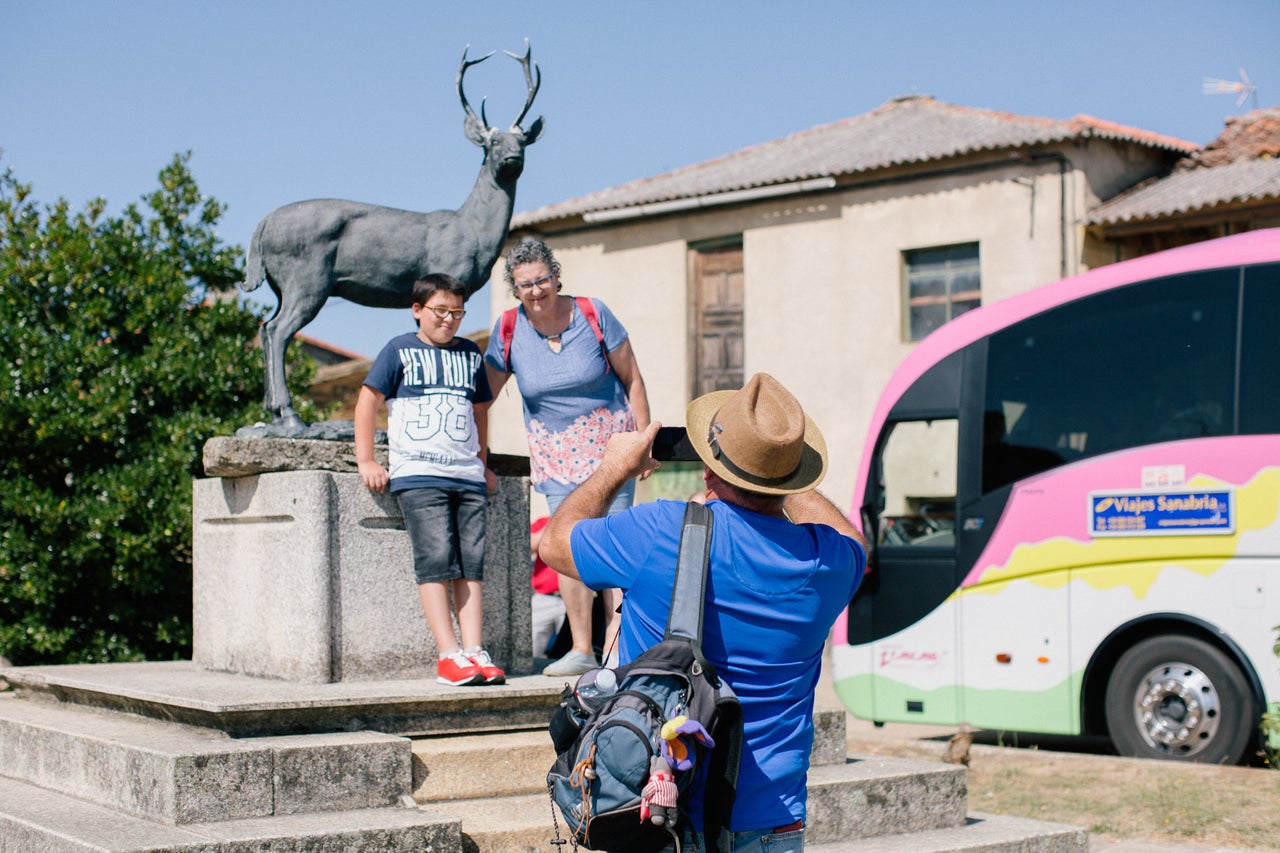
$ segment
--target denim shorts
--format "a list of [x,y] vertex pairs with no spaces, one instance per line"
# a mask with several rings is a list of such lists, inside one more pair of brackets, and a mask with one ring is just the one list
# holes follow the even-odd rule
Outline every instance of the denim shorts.
[[[628,480],[608,508],[606,515],[612,515],[622,512],[631,507],[634,503],[636,487],[636,480]],[[548,505],[548,515],[552,515],[568,496],[569,492],[564,494],[549,494],[545,495]]]
[[484,493],[452,488],[422,488],[399,492],[397,496],[412,547],[415,579],[418,584],[463,578],[478,581],[483,580],[487,498]]

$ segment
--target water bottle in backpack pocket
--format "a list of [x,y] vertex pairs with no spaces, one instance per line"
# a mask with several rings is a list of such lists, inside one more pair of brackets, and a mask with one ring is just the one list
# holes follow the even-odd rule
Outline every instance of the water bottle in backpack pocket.
[[549,723],[549,731],[557,754],[565,751],[572,745],[586,721],[617,689],[616,673],[611,669],[597,668],[582,674],[574,686],[566,685],[562,692],[560,702]]

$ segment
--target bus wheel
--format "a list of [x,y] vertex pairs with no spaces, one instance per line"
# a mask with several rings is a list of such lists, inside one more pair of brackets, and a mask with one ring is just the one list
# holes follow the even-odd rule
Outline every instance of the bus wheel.
[[1182,636],[1157,636],[1138,643],[1121,656],[1109,680],[1106,693],[1106,716],[1111,739],[1120,754],[1134,757],[1155,758],[1219,764],[1237,764],[1243,760],[1262,717],[1244,674],[1222,651],[1202,641]]

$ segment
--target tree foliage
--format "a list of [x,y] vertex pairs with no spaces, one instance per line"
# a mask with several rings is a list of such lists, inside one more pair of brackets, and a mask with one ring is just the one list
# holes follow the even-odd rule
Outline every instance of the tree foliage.
[[[202,196],[187,166],[190,154],[176,156],[159,174],[160,187],[112,217],[101,198],[74,213],[64,198],[43,210],[7,168],[0,177],[0,361],[6,373],[0,395],[0,652],[17,664],[117,661],[188,656],[191,636],[191,494],[206,440],[262,418],[263,368],[255,337],[261,317],[228,299],[209,298],[233,290],[240,277],[240,247],[222,245],[213,229],[224,207]],[[311,362],[299,360],[290,380],[305,389]]]

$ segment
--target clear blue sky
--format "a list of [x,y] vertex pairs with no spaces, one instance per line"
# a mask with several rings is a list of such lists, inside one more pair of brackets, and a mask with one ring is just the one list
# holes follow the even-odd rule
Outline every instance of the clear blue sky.
[[[489,122],[506,126],[520,109],[524,92],[519,66],[500,51],[520,51],[527,36],[544,75],[531,116],[546,116],[546,134],[528,152],[515,209],[525,210],[658,173],[873,109],[898,95],[921,92],[955,104],[1059,119],[1082,113],[1199,143],[1211,141],[1237,109],[1234,96],[1202,94],[1202,77],[1235,78],[1245,68],[1264,107],[1280,103],[1280,2],[1273,0],[1014,2],[820,0],[816,2],[604,2],[466,2],[274,2],[270,0],[125,0],[90,2],[0,0],[0,159],[46,203],[63,195],[76,206],[103,195],[115,210],[156,187],[156,175],[176,152],[192,150],[191,167],[202,190],[230,206],[218,229],[225,242],[246,246],[256,222],[276,207],[307,198],[341,198],[425,211],[459,206],[480,169],[480,152],[465,139],[453,81],[463,49],[500,53],[468,74],[467,91],[474,107],[487,95]],[[408,312],[355,306],[335,298],[303,332],[370,356],[388,337],[411,327]],[[489,325],[487,289],[473,298],[463,332]]]

